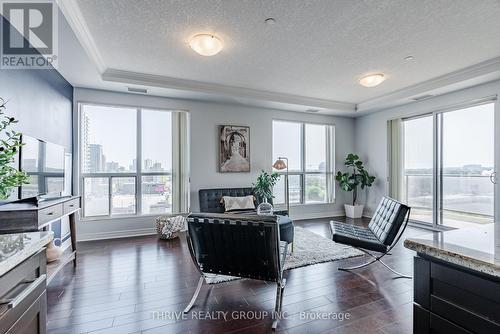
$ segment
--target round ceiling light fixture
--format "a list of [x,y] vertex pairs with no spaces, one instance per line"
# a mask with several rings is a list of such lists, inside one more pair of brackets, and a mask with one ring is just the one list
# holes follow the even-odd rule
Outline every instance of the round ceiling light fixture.
[[221,39],[212,34],[198,34],[193,36],[189,42],[189,47],[197,53],[203,56],[211,56],[215,55],[220,52],[223,48],[223,44]]
[[264,20],[265,24],[270,25],[274,25],[276,22],[276,20],[272,17],[270,17]]
[[365,87],[374,87],[382,83],[385,79],[385,78],[384,74],[380,73],[374,73],[376,74],[372,74],[366,75],[360,78],[359,81],[360,84]]

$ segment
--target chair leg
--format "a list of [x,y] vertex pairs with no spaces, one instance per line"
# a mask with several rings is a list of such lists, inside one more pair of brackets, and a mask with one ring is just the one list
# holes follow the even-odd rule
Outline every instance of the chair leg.
[[277,283],[277,291],[275,305],[275,310],[273,316],[274,319],[272,325],[272,330],[276,330],[277,328],[278,323],[282,316],[282,305],[284,290],[286,283],[286,279],[283,279],[283,281]]
[[183,313],[188,313],[193,306],[200,292],[201,288],[203,284],[204,278],[205,277],[201,276],[198,283],[197,287],[194,293],[190,302],[184,310]]
[[412,279],[412,276],[403,274],[395,270],[389,266],[381,260],[377,260],[389,270],[398,276],[402,278],[405,278]]
[[389,255],[389,253],[384,253],[380,256],[376,256],[365,250],[360,248],[354,247],[373,258],[369,261],[365,263],[355,266],[352,267],[338,268],[338,270],[347,271],[353,270],[354,269],[358,269],[369,265],[375,262],[379,262],[392,272],[398,276],[397,278],[407,278],[412,279],[412,276],[406,275],[399,272],[395,270],[382,261],[381,258],[385,256],[385,255]]
[[377,261],[376,259],[373,259],[365,263],[355,266],[350,267],[338,268],[338,270],[347,271],[361,268],[369,265]]

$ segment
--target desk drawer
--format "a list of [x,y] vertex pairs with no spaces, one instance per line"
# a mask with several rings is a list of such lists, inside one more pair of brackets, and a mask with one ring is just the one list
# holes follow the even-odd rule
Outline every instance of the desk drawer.
[[80,198],[76,198],[64,203],[63,204],[63,208],[64,214],[67,214],[76,210],[80,208]]
[[63,204],[58,204],[39,210],[38,215],[38,224],[41,225],[59,218],[63,215]]

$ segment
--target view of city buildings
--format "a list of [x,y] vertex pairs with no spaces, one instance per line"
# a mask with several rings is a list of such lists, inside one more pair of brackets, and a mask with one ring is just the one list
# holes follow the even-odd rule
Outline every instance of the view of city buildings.
[[[144,157],[140,167],[137,158],[132,158],[128,164],[107,158],[106,151],[111,142],[120,139],[91,127],[93,123],[101,121],[102,114],[95,113],[90,109],[82,114],[82,127],[83,155],[82,164],[83,184],[85,200],[84,216],[130,215],[141,214],[153,214],[171,212],[172,208],[172,182],[171,167],[151,157]],[[106,107],[101,107],[100,112],[107,112]],[[95,138],[101,138],[101,143]],[[127,151],[126,146],[122,150]]]

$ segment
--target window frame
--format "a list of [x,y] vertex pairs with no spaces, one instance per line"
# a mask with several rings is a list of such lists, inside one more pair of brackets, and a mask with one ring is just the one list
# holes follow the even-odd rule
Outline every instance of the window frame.
[[[174,174],[173,167],[175,163],[173,160],[176,155],[172,147],[172,167],[171,172],[163,171],[142,171],[142,110],[151,110],[161,112],[169,112],[172,116],[172,146],[174,145],[175,130],[175,124],[180,121],[175,117],[177,110],[148,107],[144,107],[116,104],[88,102],[80,101],[78,104],[78,148],[79,158],[76,164],[78,175],[78,183],[81,195],[82,209],[80,221],[92,221],[112,219],[132,218],[158,216],[159,214],[168,215],[175,213],[174,207],[176,199],[174,195],[174,191],[172,188],[172,203],[170,212],[158,213],[142,213],[142,178],[145,176],[170,176],[172,187],[174,187]],[[107,172],[85,173],[82,167],[84,154],[83,139],[82,123],[83,107],[88,105],[113,108],[126,108],[135,109],[136,115],[136,172]],[[85,216],[85,178],[97,178],[108,178],[108,213],[101,215]],[[112,214],[113,197],[112,186],[112,178],[130,177],[135,179],[135,214]]]
[[[301,171],[289,171],[288,173],[289,177],[295,175],[299,176],[300,180],[300,202],[296,203],[290,202],[290,206],[313,205],[323,205],[334,204],[336,200],[335,182],[334,178],[335,172],[335,124],[320,122],[301,121],[278,119],[273,119],[271,123],[278,122],[291,123],[300,124],[300,141]],[[320,171],[307,171],[306,166],[306,125],[320,125],[325,126],[325,158],[326,167],[324,172]],[[327,194],[325,202],[306,202],[306,175],[325,175],[326,181],[326,190]],[[286,176],[286,171],[279,171],[272,169],[282,176]],[[277,206],[282,206],[287,203],[276,203]],[[273,132],[272,137],[274,137],[274,126],[272,126]],[[273,160],[276,153],[272,152]],[[329,126],[331,130],[327,130]]]

